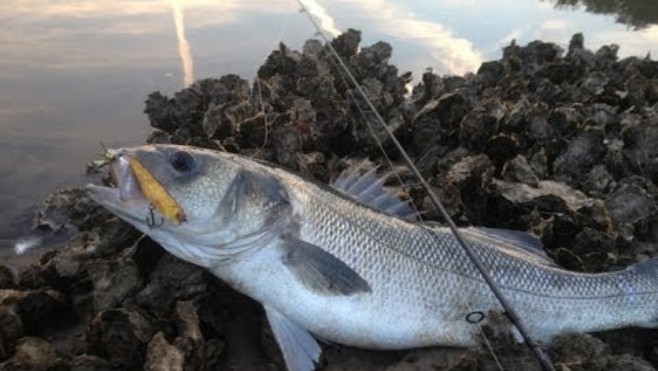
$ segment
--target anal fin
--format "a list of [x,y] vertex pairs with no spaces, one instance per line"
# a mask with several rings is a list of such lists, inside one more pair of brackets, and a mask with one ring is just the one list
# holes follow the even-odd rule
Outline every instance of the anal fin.
[[313,336],[303,328],[292,322],[276,310],[268,306],[264,306],[267,318],[275,338],[283,355],[288,371],[311,371],[315,369],[315,365],[318,361],[322,350]]

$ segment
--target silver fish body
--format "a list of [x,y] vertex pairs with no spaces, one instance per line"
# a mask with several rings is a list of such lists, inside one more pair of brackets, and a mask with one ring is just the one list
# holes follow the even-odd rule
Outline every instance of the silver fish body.
[[[149,202],[136,196],[122,201],[118,191],[95,186],[89,188],[94,199],[153,238],[174,255],[206,268],[238,290],[263,304],[289,368],[293,370],[311,370],[319,354],[319,348],[308,334],[343,344],[370,349],[402,349],[435,345],[468,346],[475,344],[478,327],[467,318],[471,314],[499,310],[500,306],[481,276],[449,230],[424,226],[387,215],[323,185],[306,180],[280,168],[233,155],[173,146],[156,146],[116,151],[119,156],[135,156],[148,168],[185,210],[188,223],[166,222],[158,228],[151,228],[144,222]],[[629,326],[658,327],[658,264],[653,260],[618,272],[591,274],[571,272],[555,266],[548,258],[519,247],[527,241],[525,235],[516,232],[466,228],[463,233],[536,339],[547,340],[564,332],[586,332]],[[181,152],[190,154],[197,169],[188,175],[172,169],[172,157]]]

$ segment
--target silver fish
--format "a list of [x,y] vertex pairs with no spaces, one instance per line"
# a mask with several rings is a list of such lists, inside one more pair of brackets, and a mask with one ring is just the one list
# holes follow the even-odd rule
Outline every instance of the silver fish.
[[[93,199],[155,240],[174,256],[206,268],[239,291],[261,303],[290,371],[312,371],[322,351],[315,338],[368,349],[403,349],[436,345],[474,346],[479,325],[469,322],[468,315],[498,310],[500,306],[478,272],[449,230],[410,222],[382,211],[400,216],[408,212],[404,204],[385,193],[374,174],[343,176],[333,188],[304,179],[281,168],[236,155],[181,146],[161,145],[115,150],[113,164],[119,189],[91,185],[87,187]],[[629,326],[658,327],[658,260],[633,265],[622,271],[597,274],[575,273],[558,267],[543,253],[537,239],[523,232],[481,228],[466,228],[461,230],[536,339],[547,341],[561,333],[595,331]],[[154,210],[141,193],[125,158],[136,157],[168,191],[184,210],[187,222],[166,221],[156,225],[148,221]]]

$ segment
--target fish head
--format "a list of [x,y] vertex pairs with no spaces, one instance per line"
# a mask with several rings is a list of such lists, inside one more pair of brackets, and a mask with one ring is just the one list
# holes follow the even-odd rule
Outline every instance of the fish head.
[[150,145],[137,147],[110,150],[112,174],[116,182],[116,188],[94,185],[87,186],[91,198],[159,243],[167,250],[178,257],[197,265],[209,268],[216,266],[257,245],[259,241],[278,231],[291,214],[287,193],[281,183],[266,171],[262,165],[236,155],[186,146],[166,145]]

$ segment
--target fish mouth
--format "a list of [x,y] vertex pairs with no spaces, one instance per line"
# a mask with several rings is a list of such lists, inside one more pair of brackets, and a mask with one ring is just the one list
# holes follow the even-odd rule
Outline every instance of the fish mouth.
[[119,216],[132,222],[137,221],[143,222],[148,214],[150,204],[141,189],[134,173],[130,165],[130,155],[118,150],[108,150],[108,154],[112,159],[110,162],[110,173],[114,184],[111,186],[105,186],[90,184],[86,186],[89,196],[96,202],[105,207]]

